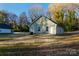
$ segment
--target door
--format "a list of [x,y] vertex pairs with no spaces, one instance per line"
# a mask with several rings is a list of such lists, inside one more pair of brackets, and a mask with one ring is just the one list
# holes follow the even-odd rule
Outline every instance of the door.
[[55,34],[55,27],[50,27],[49,32],[51,34]]
[[53,31],[52,27],[50,27],[49,32],[51,35],[53,32]]

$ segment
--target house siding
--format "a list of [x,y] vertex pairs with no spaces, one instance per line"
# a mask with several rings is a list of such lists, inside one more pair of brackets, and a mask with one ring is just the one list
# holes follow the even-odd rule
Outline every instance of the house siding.
[[47,23],[49,28],[49,32],[47,33],[52,34],[56,34],[56,26],[58,25],[48,19]]
[[[60,34],[63,33],[63,29],[60,27],[57,26],[57,24],[48,19],[47,19],[45,17],[42,17],[33,24],[31,25],[31,27],[30,27],[30,32],[36,33],[39,34],[39,33],[42,33],[43,34],[43,33],[48,33],[48,34],[57,34],[60,33]],[[40,27],[40,31],[38,31],[38,27]],[[46,31],[46,27],[48,27],[48,31]],[[61,33],[60,30],[61,30]],[[44,22],[44,23],[43,22]],[[43,23],[43,24],[42,23]]]

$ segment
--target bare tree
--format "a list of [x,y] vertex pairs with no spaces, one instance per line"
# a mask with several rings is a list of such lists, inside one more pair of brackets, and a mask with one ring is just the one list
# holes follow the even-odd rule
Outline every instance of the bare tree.
[[28,11],[29,16],[31,19],[33,21],[40,17],[41,16],[45,15],[44,14],[44,10],[42,6],[40,5],[34,5],[30,7]]
[[27,20],[27,16],[25,12],[22,12],[19,17],[19,23],[20,29],[21,31],[25,31],[28,30],[28,22],[30,21]]
[[18,16],[16,14],[12,13],[8,13],[9,24],[13,27],[11,28],[15,31],[18,31],[18,24],[17,19],[18,21]]

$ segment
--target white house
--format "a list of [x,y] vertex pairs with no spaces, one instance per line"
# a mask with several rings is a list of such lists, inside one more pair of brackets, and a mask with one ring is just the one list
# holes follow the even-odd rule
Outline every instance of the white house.
[[12,33],[11,26],[6,24],[0,24],[0,33]]
[[43,16],[41,17],[40,17],[36,20],[31,23],[29,31],[33,33],[40,34],[41,33],[42,34],[46,34],[44,33],[49,34],[63,34],[64,32],[64,30],[61,26],[57,25],[57,23],[52,20],[49,19]]

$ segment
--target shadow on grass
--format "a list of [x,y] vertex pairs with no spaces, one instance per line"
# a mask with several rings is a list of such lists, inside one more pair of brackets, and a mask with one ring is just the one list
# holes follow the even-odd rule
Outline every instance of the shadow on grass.
[[55,36],[70,36],[74,35],[79,34],[79,32],[70,32],[68,33],[58,34]]
[[[20,44],[15,44],[14,46],[0,47],[0,55],[3,56],[73,56],[77,55],[75,56],[79,55],[79,45],[77,44],[68,45],[58,46],[51,46],[45,47],[47,46],[41,47],[34,47],[32,43],[32,47],[31,45],[27,46],[22,43],[18,43]],[[40,42],[40,44],[41,44],[41,43]]]

